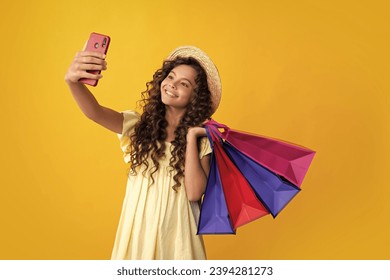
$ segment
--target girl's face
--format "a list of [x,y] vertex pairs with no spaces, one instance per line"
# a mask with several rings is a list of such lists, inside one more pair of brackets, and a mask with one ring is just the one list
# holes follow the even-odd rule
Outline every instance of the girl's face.
[[162,102],[167,106],[171,106],[180,109],[185,109],[189,103],[192,97],[194,90],[196,87],[195,78],[196,80],[197,72],[191,66],[182,64],[173,68],[166,78],[162,81],[161,86],[161,94]]

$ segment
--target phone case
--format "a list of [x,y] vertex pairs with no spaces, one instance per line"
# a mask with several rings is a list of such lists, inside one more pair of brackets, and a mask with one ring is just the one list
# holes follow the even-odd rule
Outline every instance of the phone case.
[[[110,38],[109,36],[93,32],[94,33],[91,33],[88,41],[85,50],[98,52],[106,54],[110,43]],[[92,86],[96,86],[98,82],[98,80],[82,78],[79,81],[85,84],[91,85]],[[100,74],[101,71],[97,70],[90,70],[92,71],[87,71],[94,74]]]

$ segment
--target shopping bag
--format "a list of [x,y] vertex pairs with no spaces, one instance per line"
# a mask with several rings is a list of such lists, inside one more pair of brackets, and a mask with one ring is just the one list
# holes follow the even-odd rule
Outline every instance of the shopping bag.
[[300,190],[299,188],[259,164],[239,151],[226,140],[223,144],[223,148],[248,182],[256,194],[258,198],[268,210],[274,218],[278,215],[281,210],[289,203]]
[[[300,187],[315,154],[315,152],[307,148],[288,142],[264,136],[252,134],[231,129],[227,126],[219,123],[213,120],[209,120],[205,125],[207,127],[224,140],[228,142],[238,150],[256,162],[286,179],[298,187]],[[220,131],[221,128],[223,132]]]
[[211,163],[209,175],[201,208],[200,213],[198,228],[197,234],[234,234],[235,232],[230,221],[223,191],[218,169],[215,157],[213,153],[211,156]]
[[215,137],[213,137],[213,151],[217,164],[222,185],[223,193],[224,193],[228,211],[234,229],[257,219],[270,213],[259,200],[248,182],[223,149],[221,141]]

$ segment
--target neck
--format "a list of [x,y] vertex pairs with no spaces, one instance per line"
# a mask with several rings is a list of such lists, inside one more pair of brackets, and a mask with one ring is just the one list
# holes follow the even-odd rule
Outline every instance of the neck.
[[170,142],[174,140],[175,138],[175,133],[174,133],[182,118],[184,116],[185,110],[180,110],[173,108],[171,108],[167,107],[166,110],[165,117],[168,123],[167,130],[167,136],[166,141]]
[[166,110],[165,117],[168,123],[168,126],[176,128],[179,124],[181,120],[185,113],[185,110],[183,110],[167,107]]

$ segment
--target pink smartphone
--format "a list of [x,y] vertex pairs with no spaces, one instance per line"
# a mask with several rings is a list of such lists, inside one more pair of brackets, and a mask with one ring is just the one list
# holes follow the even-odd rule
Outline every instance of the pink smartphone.
[[[85,50],[90,51],[99,52],[105,54],[106,54],[110,43],[110,37],[106,35],[95,33],[91,33],[88,41]],[[82,78],[82,79],[78,80],[82,83],[87,84],[92,86],[96,86],[98,82],[98,80]],[[100,74],[101,71],[97,70],[92,70],[87,72],[95,74]]]

